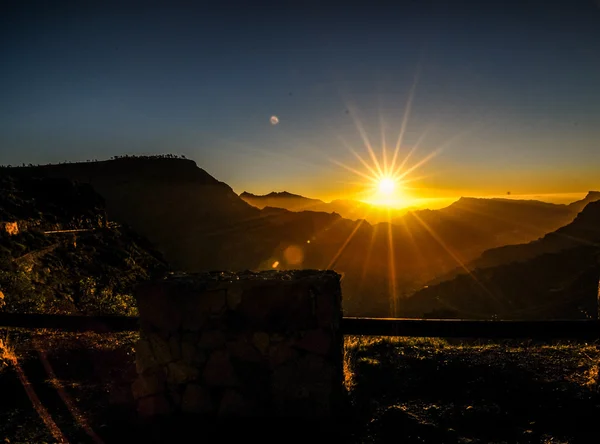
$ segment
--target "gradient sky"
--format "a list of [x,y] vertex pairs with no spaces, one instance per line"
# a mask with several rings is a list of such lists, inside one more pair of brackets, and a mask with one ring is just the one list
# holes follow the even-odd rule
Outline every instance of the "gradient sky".
[[[108,158],[117,154],[182,153],[239,193],[245,190],[256,193],[284,190],[326,199],[349,196],[361,189],[363,180],[331,160],[365,171],[346,144],[371,163],[360,131],[361,127],[381,160],[384,143],[391,158],[411,94],[412,104],[399,156],[400,160],[422,139],[406,168],[433,153],[438,153],[409,176],[414,197],[448,197],[476,195],[579,193],[600,188],[600,3],[593,0],[486,2],[448,1],[346,2],[324,6],[312,1],[199,2],[194,8],[177,1],[3,1],[0,12],[0,164],[43,163]],[[272,114],[279,117],[279,125],[269,123]]]

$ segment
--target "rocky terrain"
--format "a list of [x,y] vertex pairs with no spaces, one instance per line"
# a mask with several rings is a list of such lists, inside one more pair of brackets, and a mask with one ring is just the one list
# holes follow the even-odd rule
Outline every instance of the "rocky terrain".
[[77,314],[134,314],[136,309],[132,291],[136,283],[164,273],[169,269],[165,262],[148,241],[127,227],[107,223],[104,201],[88,184],[79,184],[67,179],[30,176],[8,176],[3,170],[0,174],[0,219],[3,223],[0,233],[0,289],[2,293],[2,311]]

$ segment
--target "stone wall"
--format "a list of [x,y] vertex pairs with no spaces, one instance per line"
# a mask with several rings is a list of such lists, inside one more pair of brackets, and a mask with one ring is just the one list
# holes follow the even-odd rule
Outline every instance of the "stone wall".
[[138,376],[132,387],[138,413],[143,418],[189,414],[201,417],[264,416],[326,418],[337,416],[344,404],[343,368],[343,338],[340,329],[342,315],[341,304],[340,276],[334,272],[305,270],[279,272],[209,273],[173,276],[161,281],[148,283],[139,287],[136,294],[141,322],[140,340],[136,348],[136,363]]

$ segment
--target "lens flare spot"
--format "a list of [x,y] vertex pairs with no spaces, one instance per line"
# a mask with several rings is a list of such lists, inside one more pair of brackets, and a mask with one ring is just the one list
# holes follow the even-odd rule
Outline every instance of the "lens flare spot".
[[273,125],[277,125],[279,122],[279,118],[276,116],[274,115],[270,117],[270,123]]
[[284,253],[284,257],[286,261],[289,265],[299,265],[303,262],[304,256],[302,249],[294,245],[290,245],[285,249]]

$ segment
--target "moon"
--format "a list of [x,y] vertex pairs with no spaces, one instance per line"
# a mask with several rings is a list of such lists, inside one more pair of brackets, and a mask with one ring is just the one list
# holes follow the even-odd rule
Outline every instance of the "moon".
[[273,125],[277,125],[279,122],[279,118],[276,116],[274,115],[270,117],[270,123]]

